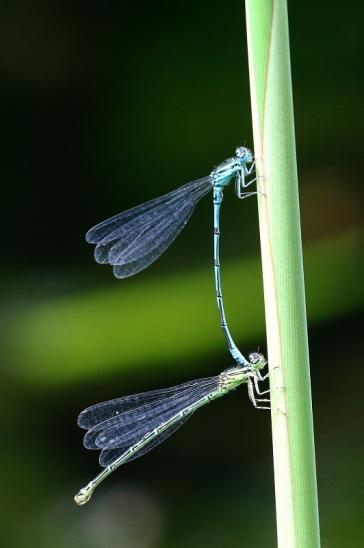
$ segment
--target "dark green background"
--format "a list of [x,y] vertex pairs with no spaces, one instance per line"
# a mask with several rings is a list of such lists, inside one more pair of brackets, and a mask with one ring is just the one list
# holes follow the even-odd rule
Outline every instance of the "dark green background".
[[[253,410],[244,388],[199,412],[180,432],[155,451],[119,470],[100,487],[89,505],[78,509],[71,500],[75,492],[98,472],[97,454],[83,450],[81,433],[75,424],[78,412],[91,403],[218,373],[232,363],[219,330],[213,290],[211,208],[210,197],[201,203],[185,231],[157,263],[133,279],[116,281],[110,268],[97,265],[83,237],[88,228],[100,220],[206,174],[240,144],[252,144],[243,2],[50,2],[22,2],[17,0],[0,4],[1,213],[2,233],[1,267],[2,317],[1,447],[2,485],[0,492],[2,545],[7,547],[68,548],[211,548],[266,547],[275,545],[275,516],[269,415]],[[362,519],[362,438],[360,428],[363,375],[363,280],[362,91],[362,3],[343,9],[342,2],[318,3],[290,2],[290,32],[309,330],[319,492],[323,545],[332,548],[359,548]],[[240,202],[227,190],[223,214],[223,261],[227,312],[241,350],[266,349],[255,199]]]

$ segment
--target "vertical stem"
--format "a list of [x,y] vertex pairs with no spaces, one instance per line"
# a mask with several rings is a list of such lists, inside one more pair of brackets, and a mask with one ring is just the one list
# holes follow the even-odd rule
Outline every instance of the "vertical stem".
[[272,432],[275,484],[278,544],[280,548],[318,548],[320,544],[312,412],[302,254],[291,81],[287,9],[286,0],[246,0],[246,11],[249,63],[255,154],[257,162],[259,196],[258,200],[268,349],[272,410]]

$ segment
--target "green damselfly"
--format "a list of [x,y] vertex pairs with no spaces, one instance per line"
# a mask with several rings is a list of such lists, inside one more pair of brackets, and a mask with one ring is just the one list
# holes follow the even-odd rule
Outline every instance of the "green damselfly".
[[256,352],[249,355],[248,366],[237,366],[226,370],[217,376],[194,380],[174,387],[146,392],[108,401],[94,405],[81,412],[78,418],[78,425],[87,431],[84,437],[84,446],[89,449],[101,449],[99,461],[104,470],[77,493],[74,499],[79,506],[87,503],[96,487],[119,466],[143,455],[161,443],[182,426],[195,411],[209,402],[222,396],[244,383],[247,384],[249,397],[257,409],[270,409],[263,404],[270,401],[259,397],[267,392],[260,390],[259,383],[268,377],[261,374],[267,362],[262,354]]

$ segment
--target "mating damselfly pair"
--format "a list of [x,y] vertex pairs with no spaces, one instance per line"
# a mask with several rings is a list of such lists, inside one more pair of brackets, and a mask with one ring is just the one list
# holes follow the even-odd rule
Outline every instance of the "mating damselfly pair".
[[115,216],[93,227],[86,235],[86,240],[95,246],[95,258],[98,263],[113,265],[114,276],[124,278],[134,275],[147,267],[159,257],[175,239],[188,221],[200,199],[212,190],[214,213],[214,270],[216,295],[221,327],[226,337],[228,348],[237,365],[224,371],[218,376],[196,380],[170,388],[152,391],[116,399],[91,406],[79,414],[78,425],[87,430],[84,439],[84,447],[101,450],[99,461],[104,470],[75,496],[76,503],[82,505],[88,501],[97,485],[119,466],[148,452],[177,430],[198,408],[243,384],[247,384],[249,398],[257,408],[268,409],[269,399],[261,398],[269,390],[261,391],[258,384],[269,376],[261,373],[267,362],[261,353],[251,353],[247,360],[235,345],[227,324],[222,296],[220,266],[220,211],[223,198],[223,190],[234,178],[236,195],[241,199],[257,193],[244,190],[256,179],[248,181],[247,177],[253,173],[254,165],[252,152],[247,147],[238,147],[234,157],[226,160],[215,168],[208,176],[189,183],[165,195],[147,202]]

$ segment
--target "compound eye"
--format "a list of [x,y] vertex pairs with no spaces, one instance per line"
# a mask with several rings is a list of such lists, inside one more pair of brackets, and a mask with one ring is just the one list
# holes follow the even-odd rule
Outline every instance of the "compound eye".
[[236,150],[236,157],[239,158],[244,158],[247,154],[247,149],[244,147],[238,147]]
[[249,355],[249,360],[252,364],[256,364],[259,360],[259,354],[255,352],[250,354]]

